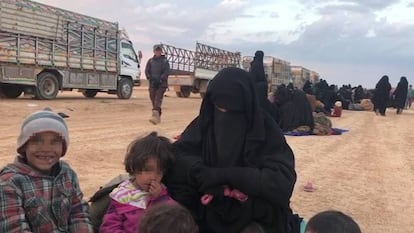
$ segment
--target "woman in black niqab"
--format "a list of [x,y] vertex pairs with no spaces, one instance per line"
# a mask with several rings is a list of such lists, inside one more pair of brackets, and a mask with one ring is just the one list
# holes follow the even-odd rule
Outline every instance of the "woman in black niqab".
[[397,114],[401,114],[402,113],[406,103],[408,90],[408,82],[406,78],[407,77],[402,76],[393,94],[394,96],[394,100],[395,106],[397,109]]
[[[174,143],[176,162],[170,173],[165,175],[164,182],[173,198],[188,208],[192,213],[199,225],[201,233],[218,233],[222,232],[237,233],[253,222],[259,223],[265,232],[288,232],[291,211],[289,204],[296,178],[293,153],[287,143],[280,129],[270,115],[259,106],[253,81],[247,72],[237,68],[225,68],[216,75],[209,85],[201,106],[199,116],[190,123],[182,134],[179,140]],[[223,186],[236,189],[249,197],[243,202],[223,195]],[[211,194],[215,196],[209,204],[203,205],[199,200],[205,194]]]
[[261,107],[266,111],[278,122],[278,114],[277,110],[273,104],[269,101],[268,96],[268,81],[265,73],[264,62],[264,52],[258,49],[255,53],[253,60],[250,65],[250,69],[249,72],[254,82],[255,88],[257,92],[257,98]]
[[301,90],[290,90],[282,85],[279,86],[274,94],[275,98],[275,104],[279,110],[280,118],[278,122],[279,127],[281,128],[283,132],[286,132],[294,130],[301,126],[308,126],[310,131],[312,131],[314,127],[314,119],[312,113],[313,111],[311,106],[305,93]]
[[374,110],[378,115],[378,113],[383,116],[385,116],[386,109],[390,94],[389,93],[391,89],[391,86],[389,82],[389,77],[385,74],[378,82],[375,89],[374,94],[372,101],[374,105]]

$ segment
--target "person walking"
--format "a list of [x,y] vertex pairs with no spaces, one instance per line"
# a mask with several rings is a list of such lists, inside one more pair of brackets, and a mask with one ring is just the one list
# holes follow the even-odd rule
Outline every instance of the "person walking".
[[407,104],[406,108],[409,109],[411,108],[411,105],[414,99],[414,90],[412,89],[412,85],[410,84],[408,88],[407,97],[407,101],[406,105]]
[[162,112],[161,107],[163,99],[164,94],[168,86],[168,78],[170,67],[166,57],[163,53],[162,45],[158,44],[153,46],[154,56],[149,59],[146,65],[145,72],[146,77],[149,81],[149,94],[152,104],[152,117],[148,120],[155,125],[161,122],[161,114]]
[[408,86],[408,82],[406,78],[407,77],[402,76],[393,94],[394,96],[395,106],[397,109],[397,114],[401,114],[405,106],[407,98]]
[[376,85],[375,91],[372,100],[374,104],[374,110],[377,115],[380,114],[381,116],[385,116],[386,109],[388,100],[389,100],[389,95],[391,88],[391,86],[389,82],[389,77],[385,74],[378,82]]

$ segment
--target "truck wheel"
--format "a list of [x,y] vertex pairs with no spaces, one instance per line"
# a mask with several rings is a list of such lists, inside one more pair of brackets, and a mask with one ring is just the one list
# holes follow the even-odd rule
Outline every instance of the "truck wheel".
[[181,86],[181,89],[180,87],[182,97],[187,98],[190,96],[191,92],[191,88],[188,86]]
[[123,99],[128,99],[131,97],[133,89],[133,84],[131,80],[127,78],[120,78],[122,79],[118,82],[117,93],[118,98]]
[[176,96],[181,98],[182,97],[183,97],[181,92],[176,92]]
[[14,85],[9,85],[5,84],[0,86],[0,96],[3,96],[7,98],[15,98],[19,97],[22,93],[23,92],[22,88],[19,87]]
[[35,90],[35,98],[38,99],[44,99],[48,100],[55,99],[58,93],[59,88],[58,85],[58,81],[55,75],[51,73],[47,72],[46,72],[39,74],[37,82],[37,86]]
[[97,95],[98,91],[97,90],[93,90],[87,89],[88,90],[83,90],[82,93],[84,96],[85,97],[89,98],[93,98]]

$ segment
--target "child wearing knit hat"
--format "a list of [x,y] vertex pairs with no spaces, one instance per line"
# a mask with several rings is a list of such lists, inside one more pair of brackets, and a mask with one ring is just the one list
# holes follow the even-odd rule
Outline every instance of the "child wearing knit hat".
[[77,175],[66,162],[59,160],[65,155],[69,142],[68,128],[63,118],[47,108],[41,111],[34,112],[24,119],[17,141],[17,150],[18,154],[14,162],[5,166],[0,172],[0,232],[67,232],[86,233],[93,232],[89,219],[87,202],[83,200],[83,195],[80,189]]

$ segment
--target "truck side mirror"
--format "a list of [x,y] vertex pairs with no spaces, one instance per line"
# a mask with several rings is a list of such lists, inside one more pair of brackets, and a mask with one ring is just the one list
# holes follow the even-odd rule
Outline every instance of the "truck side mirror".
[[141,50],[138,50],[138,57],[140,62],[142,58],[143,57],[142,52]]

